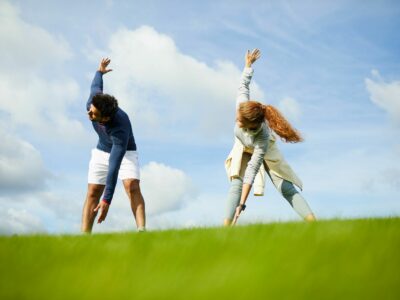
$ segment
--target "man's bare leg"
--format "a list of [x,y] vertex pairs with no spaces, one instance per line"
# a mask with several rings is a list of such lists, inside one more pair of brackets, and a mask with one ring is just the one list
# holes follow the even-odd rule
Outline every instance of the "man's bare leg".
[[145,215],[145,204],[140,188],[139,180],[135,179],[124,179],[123,182],[125,190],[130,200],[131,207],[136,223],[138,230],[141,231],[145,229],[146,222]]
[[101,196],[103,193],[105,186],[106,185],[92,184],[88,184],[87,196],[86,197],[85,203],[83,208],[82,219],[81,231],[84,233],[91,233],[94,221],[97,214],[94,210],[98,204]]

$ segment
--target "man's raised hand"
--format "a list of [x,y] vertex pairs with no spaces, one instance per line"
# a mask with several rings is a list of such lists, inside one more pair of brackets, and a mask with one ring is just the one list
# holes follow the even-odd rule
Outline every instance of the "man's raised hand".
[[109,72],[113,70],[111,69],[107,69],[107,67],[110,63],[112,61],[108,58],[103,58],[100,63],[98,71],[99,71],[104,74],[108,73]]

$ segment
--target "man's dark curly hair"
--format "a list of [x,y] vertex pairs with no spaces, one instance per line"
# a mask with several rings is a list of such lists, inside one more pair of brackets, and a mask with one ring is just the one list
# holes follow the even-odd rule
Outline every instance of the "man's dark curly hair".
[[108,117],[112,118],[115,114],[118,108],[118,102],[113,96],[106,94],[96,94],[92,99],[92,103],[100,112],[102,117]]

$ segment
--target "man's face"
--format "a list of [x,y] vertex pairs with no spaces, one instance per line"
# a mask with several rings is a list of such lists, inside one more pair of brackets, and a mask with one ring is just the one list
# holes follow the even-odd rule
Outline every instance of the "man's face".
[[108,117],[106,118],[102,117],[101,112],[92,104],[91,103],[89,111],[87,112],[88,114],[88,116],[91,121],[103,123],[107,121],[109,119]]

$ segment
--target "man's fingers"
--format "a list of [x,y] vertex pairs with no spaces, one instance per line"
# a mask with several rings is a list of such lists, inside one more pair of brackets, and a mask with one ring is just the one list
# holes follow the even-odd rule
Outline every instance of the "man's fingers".
[[94,210],[96,212],[99,210],[100,206],[100,204],[98,204]]
[[108,58],[103,58],[101,61],[101,65],[105,66],[105,67],[112,61]]
[[102,210],[100,215],[98,219],[98,223],[100,223],[104,221],[106,217],[107,213],[105,210]]
[[[102,206],[100,212],[100,216],[99,214],[98,222],[96,223],[100,223],[104,221],[107,215],[108,209],[108,207],[106,206]],[[99,205],[100,207],[100,204]]]
[[104,219],[104,210],[101,210],[101,211],[100,215],[98,219],[98,223],[101,223]]

